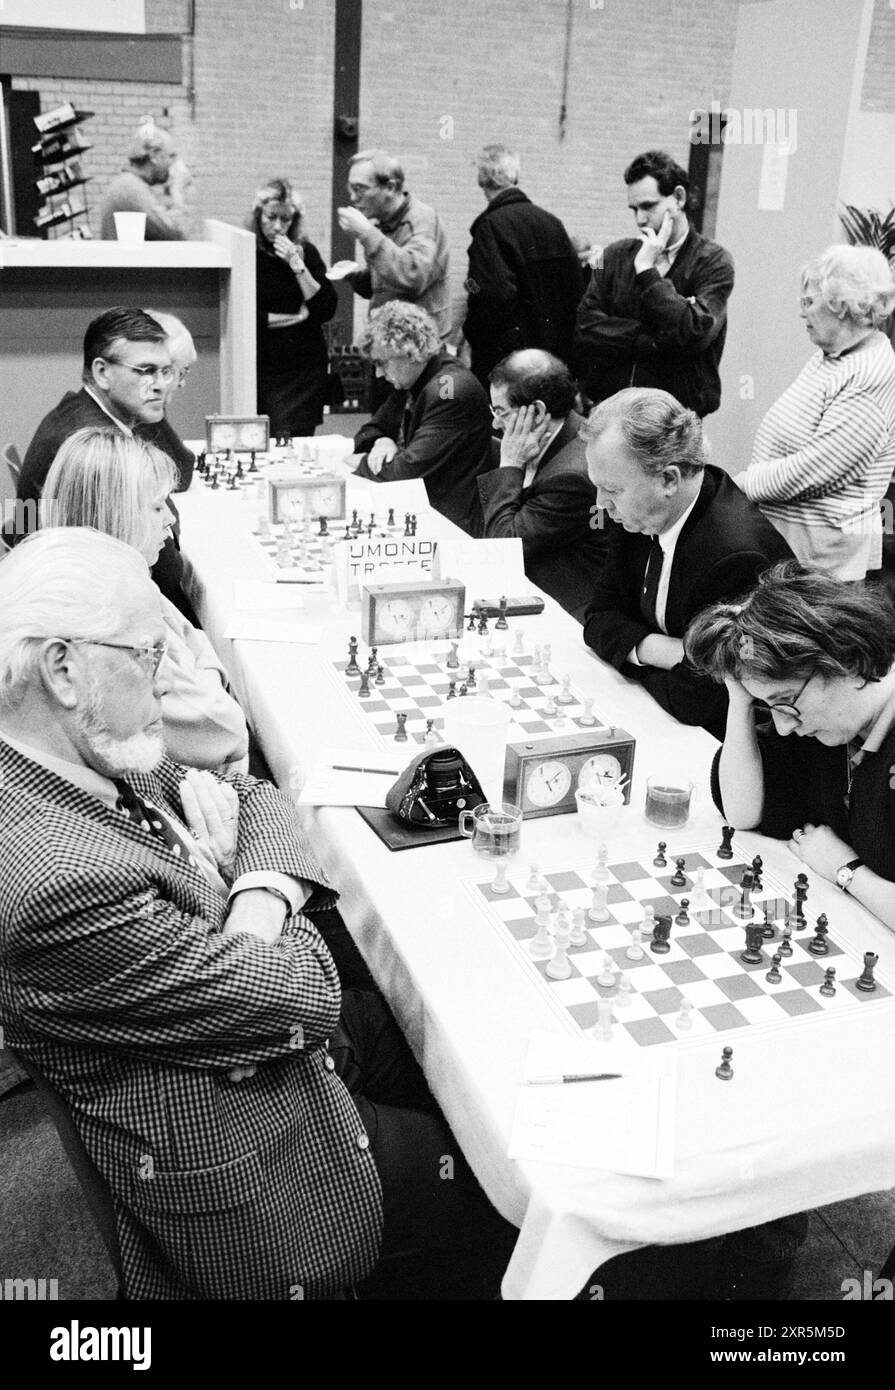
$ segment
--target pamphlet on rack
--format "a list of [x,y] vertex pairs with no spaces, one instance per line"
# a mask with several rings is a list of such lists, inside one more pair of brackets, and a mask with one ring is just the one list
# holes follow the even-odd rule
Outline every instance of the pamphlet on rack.
[[617,1173],[665,1180],[673,1177],[677,1070],[675,1054],[668,1049],[632,1052],[628,1046],[612,1041],[598,1042],[535,1031],[530,1040],[509,1149],[510,1158],[609,1170]]
[[369,751],[354,749],[326,748],[321,751],[298,797],[299,805],[355,806],[360,805],[384,808],[386,793],[417,750],[415,744],[410,751],[395,749]]
[[531,591],[532,585],[525,577],[521,539],[517,537],[504,539],[478,540],[465,537],[453,537],[439,542],[441,573],[459,576],[465,582],[468,606],[470,611],[475,600],[491,597],[498,601],[501,595],[512,596],[522,595]]

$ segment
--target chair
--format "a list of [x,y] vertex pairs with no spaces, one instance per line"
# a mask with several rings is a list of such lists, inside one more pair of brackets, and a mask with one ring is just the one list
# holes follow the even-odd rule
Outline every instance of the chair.
[[106,1183],[93,1162],[76,1128],[67,1104],[60,1094],[31,1060],[10,1049],[12,1054],[32,1080],[54,1124],[112,1262],[118,1286],[118,1299],[125,1298],[122,1264],[111,1193]]

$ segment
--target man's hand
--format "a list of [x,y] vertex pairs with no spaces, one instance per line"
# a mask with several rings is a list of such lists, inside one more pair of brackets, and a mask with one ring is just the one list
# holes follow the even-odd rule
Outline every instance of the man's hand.
[[841,839],[827,825],[816,826],[809,822],[803,827],[794,831],[788,846],[792,852],[815,872],[831,882],[835,882],[836,872],[845,864],[858,857],[854,849]]
[[550,417],[546,415],[539,425],[536,420],[537,412],[533,404],[515,410],[505,425],[500,447],[499,467],[514,467],[523,469],[540,454],[552,427]]
[[374,230],[374,224],[359,209],[350,206],[337,209],[338,222],[341,229],[352,234],[357,239],[363,239],[364,234]]
[[399,450],[395,441],[384,436],[376,440],[367,455],[367,467],[374,476],[378,476],[383,466],[391,461]]
[[195,836],[210,849],[222,874],[232,876],[234,866],[238,836],[239,800],[236,791],[228,784],[220,782],[208,772],[190,768],[185,779],[180,784],[181,801],[185,819]]
[[660,256],[666,250],[672,234],[673,220],[670,213],[666,212],[658,233],[654,232],[651,228],[645,228],[641,234],[643,242],[635,257],[634,264],[635,273],[639,273],[654,267]]
[[174,202],[183,203],[187,193],[193,185],[193,177],[190,170],[184,161],[178,157],[172,163],[168,171],[167,186],[169,195]]

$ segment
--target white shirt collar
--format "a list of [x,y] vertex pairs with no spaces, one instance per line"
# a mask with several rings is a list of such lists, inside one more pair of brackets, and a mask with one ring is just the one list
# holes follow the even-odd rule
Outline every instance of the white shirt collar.
[[90,385],[85,383],[83,388],[88,395],[93,399],[116,426],[119,429],[130,438],[134,438],[132,429],[115,416],[109,409],[101,398]]
[[658,535],[659,544],[666,556],[673,551],[681,532],[699,497],[700,494],[699,490],[691,503],[674,524]]

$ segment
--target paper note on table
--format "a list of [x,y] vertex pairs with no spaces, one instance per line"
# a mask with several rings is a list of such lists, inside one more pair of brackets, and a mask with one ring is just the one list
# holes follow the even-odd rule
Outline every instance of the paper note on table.
[[282,615],[277,618],[264,619],[250,613],[237,613],[228,624],[223,634],[225,638],[233,640],[250,640],[282,643],[309,644],[318,645],[322,637],[322,628],[318,625],[286,620]]
[[533,587],[524,574],[522,542],[519,537],[494,540],[478,540],[451,537],[440,542],[441,574],[461,576],[466,586],[467,606],[470,610],[475,599],[523,596],[530,593]]
[[416,751],[414,746],[409,754],[398,750],[375,751],[329,748],[322,750],[299,795],[298,802],[303,805],[362,805],[384,807],[386,793]]
[[297,588],[278,585],[276,581],[252,580],[235,580],[234,585],[234,601],[236,610],[240,612],[296,611],[302,608],[304,601],[302,594]]
[[607,1170],[628,1175],[665,1179],[673,1177],[676,1088],[676,1058],[667,1049],[636,1053],[612,1042],[601,1043],[538,1032],[531,1035],[524,1073],[526,1083],[543,1077],[599,1073],[620,1073],[620,1079],[551,1084],[521,1084],[509,1150],[512,1158]]

